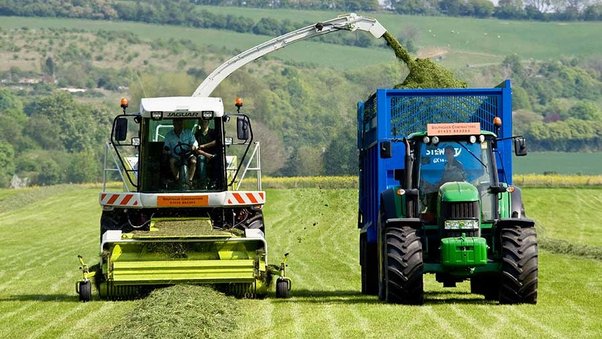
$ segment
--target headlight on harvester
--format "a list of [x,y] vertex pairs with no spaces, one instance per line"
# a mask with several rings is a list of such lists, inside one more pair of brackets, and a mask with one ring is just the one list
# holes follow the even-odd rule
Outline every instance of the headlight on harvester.
[[479,221],[477,220],[445,220],[444,225],[444,229],[448,230],[477,229],[479,228]]

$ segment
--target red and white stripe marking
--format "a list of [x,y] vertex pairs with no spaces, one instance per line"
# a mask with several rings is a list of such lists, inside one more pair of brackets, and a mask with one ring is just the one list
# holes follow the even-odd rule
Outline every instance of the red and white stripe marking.
[[100,200],[100,204],[106,206],[126,206],[128,207],[139,206],[141,205],[138,194],[126,193],[101,193]]
[[254,192],[227,192],[226,201],[226,205],[250,205],[265,204],[265,192],[258,192],[252,191]]

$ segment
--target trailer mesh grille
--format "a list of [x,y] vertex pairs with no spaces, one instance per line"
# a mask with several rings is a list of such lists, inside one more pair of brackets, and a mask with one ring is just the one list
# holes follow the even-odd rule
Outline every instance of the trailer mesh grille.
[[406,136],[411,133],[426,130],[427,123],[472,122],[480,122],[482,129],[494,132],[493,120],[500,104],[499,96],[495,95],[455,96],[443,95],[436,95],[432,96],[394,96],[390,98],[391,112],[391,136],[400,138]]

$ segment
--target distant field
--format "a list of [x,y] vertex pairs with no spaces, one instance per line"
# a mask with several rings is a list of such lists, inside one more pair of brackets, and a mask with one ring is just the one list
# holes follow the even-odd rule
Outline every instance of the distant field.
[[[397,337],[410,333],[416,338],[449,337],[506,338],[510,337],[597,338],[602,337],[602,307],[602,261],[540,251],[539,303],[535,305],[501,306],[484,301],[482,297],[469,294],[469,285],[463,282],[455,289],[442,288],[431,275],[426,277],[426,305],[419,307],[383,304],[375,297],[360,294],[356,216],[357,190],[353,189],[310,189],[268,190],[265,211],[270,263],[277,263],[284,252],[290,252],[289,272],[293,282],[293,297],[289,299],[242,300],[230,311],[238,320],[238,330],[231,338],[302,337],[310,338]],[[14,191],[0,190],[0,327],[0,338],[106,337],[111,328],[139,314],[140,301],[107,302],[95,300],[89,303],[79,303],[74,290],[74,283],[80,277],[76,255],[81,254],[93,263],[98,252],[98,222],[100,211],[97,200],[98,187],[86,186],[57,186]],[[524,193],[529,215],[537,220],[540,236],[568,239],[576,244],[599,245],[601,237],[599,203],[602,198],[602,190],[548,189],[526,189]],[[133,331],[129,337],[140,337],[140,333]],[[192,302],[186,307],[198,307],[198,302]],[[215,316],[229,317],[228,313]]]
[[[599,37],[602,26],[601,22],[579,23],[551,23],[520,21],[512,22],[493,19],[477,19],[442,17],[402,16],[380,13],[367,13],[366,16],[374,16],[388,29],[396,35],[409,28],[416,32],[416,43],[426,55],[442,55],[442,64],[454,68],[499,63],[504,57],[515,53],[524,59],[555,60],[563,56],[597,56],[602,54],[602,43]],[[160,38],[189,39],[200,45],[210,45],[240,51],[265,41],[271,37],[225,31],[126,22],[98,21],[73,19],[2,17],[0,27],[6,29],[26,27],[30,28],[59,27],[82,29],[89,31],[102,30],[129,31],[149,40]],[[286,60],[342,69],[359,68],[369,65],[394,62],[393,52],[383,48],[366,49],[304,41],[270,55]],[[251,9],[203,6],[212,13],[241,15],[257,20],[262,17],[273,17],[279,19],[288,19],[296,23],[321,21],[335,17],[338,12]]]
[[[132,32],[144,40],[150,41],[157,39],[188,39],[201,46],[212,46],[227,49],[226,55],[234,54],[236,50],[240,52],[270,39],[272,37],[226,31],[194,28],[178,26],[156,25],[128,22],[116,22],[74,19],[39,18],[7,17],[1,17],[0,26],[3,30],[26,27],[30,29],[55,28],[82,29],[86,31],[96,31],[100,30]],[[360,68],[371,65],[395,62],[395,57],[392,51],[383,48],[369,49],[307,41],[304,41],[271,54],[271,56],[289,61],[341,69]]]
[[545,172],[554,172],[560,174],[578,174],[589,175],[602,174],[602,152],[588,153],[552,152],[530,152],[526,157],[513,157],[515,173],[521,174],[536,173],[542,174]]
[[[414,16],[404,16],[382,13],[359,13],[376,18],[395,35],[412,26],[417,32],[417,45],[422,48],[436,47],[450,50],[449,61],[457,66],[486,62],[495,62],[499,58],[515,53],[525,59],[553,60],[563,56],[593,56],[602,54],[602,42],[599,38],[599,33],[602,29],[602,22],[582,23],[536,22],[528,21],[512,21],[492,19],[481,19],[446,17]],[[308,11],[257,9],[245,9],[226,7],[205,7],[212,12],[225,15],[230,14],[245,16],[257,20],[262,17],[273,17],[279,19],[288,19],[294,22],[308,21],[312,22],[335,17],[337,13],[329,11]],[[476,57],[478,61],[472,61]]]

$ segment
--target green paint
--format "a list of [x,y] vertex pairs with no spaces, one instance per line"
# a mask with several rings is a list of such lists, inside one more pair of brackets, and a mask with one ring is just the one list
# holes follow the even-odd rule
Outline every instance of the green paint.
[[469,237],[461,237],[457,238],[445,238],[441,239],[441,262],[444,267],[473,267],[487,264],[487,246],[485,238]]
[[440,188],[440,193],[441,201],[449,202],[470,201],[479,201],[479,195],[478,191],[475,186],[469,183],[465,182],[449,182],[444,184]]

